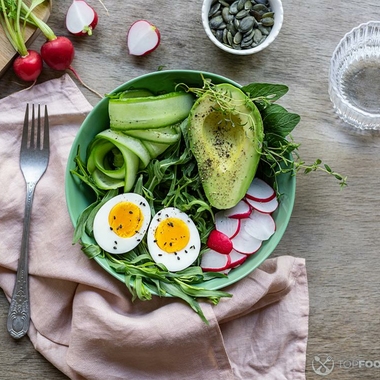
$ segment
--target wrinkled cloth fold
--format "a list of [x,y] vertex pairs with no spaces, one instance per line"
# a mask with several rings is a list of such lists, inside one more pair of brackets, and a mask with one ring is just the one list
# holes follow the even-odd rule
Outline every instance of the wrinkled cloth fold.
[[12,293],[19,254],[25,198],[25,185],[19,166],[20,141],[26,102],[47,104],[49,112],[51,151],[49,166],[36,188],[31,220],[29,266],[30,277],[31,323],[28,335],[36,350],[71,379],[187,380],[305,379],[305,366],[308,329],[309,301],[305,259],[286,255],[268,259],[249,275],[226,289],[234,297],[222,300],[215,306],[201,301],[202,309],[210,324],[205,324],[188,306],[178,299],[153,297],[151,301],[133,301],[124,284],[107,273],[94,261],[87,258],[82,252],[79,245],[72,245],[73,228],[66,207],[64,185],[67,160],[72,143],[84,118],[92,108],[70,77],[66,74],[60,78],[51,80],[0,100],[0,182],[2,186],[0,201],[0,285],[9,300]]

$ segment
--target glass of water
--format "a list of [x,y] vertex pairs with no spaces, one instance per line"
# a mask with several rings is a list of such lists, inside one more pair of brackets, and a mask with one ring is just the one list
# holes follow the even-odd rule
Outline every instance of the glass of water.
[[363,130],[380,130],[380,22],[371,21],[355,28],[345,35],[339,43],[334,52],[330,63],[329,80],[329,94],[335,110],[341,119],[350,125]]

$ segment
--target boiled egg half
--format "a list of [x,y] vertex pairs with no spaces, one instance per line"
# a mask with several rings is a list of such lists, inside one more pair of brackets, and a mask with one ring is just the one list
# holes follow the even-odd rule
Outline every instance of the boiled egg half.
[[153,217],[147,233],[147,239],[148,249],[154,261],[164,265],[170,271],[174,272],[182,270],[193,264],[199,255],[201,244],[199,233],[194,223],[187,214],[174,207],[169,207],[161,210]]
[[100,208],[95,217],[93,226],[94,238],[100,247],[109,253],[118,254],[129,252],[139,244],[143,238],[148,228],[151,217],[151,213],[149,205],[146,199],[140,195],[135,193],[123,193],[112,198],[108,201]]

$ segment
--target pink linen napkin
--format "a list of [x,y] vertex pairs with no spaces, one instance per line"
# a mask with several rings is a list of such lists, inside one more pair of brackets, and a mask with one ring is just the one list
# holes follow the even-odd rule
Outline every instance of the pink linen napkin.
[[27,102],[48,104],[51,140],[51,155],[48,169],[37,186],[32,212],[29,268],[30,272],[31,324],[28,334],[35,348],[60,370],[72,379],[194,380],[305,379],[305,367],[309,304],[305,261],[288,255],[266,260],[259,268],[242,280],[225,290],[233,294],[232,299],[222,299],[217,306],[201,303],[205,316],[211,322],[207,326],[190,308],[179,300],[154,297],[152,301],[133,301],[124,284],[112,277],[80,251],[80,245],[71,245],[73,230],[66,207],[64,189],[64,174],[70,147],[81,123],[92,108],[67,74],[58,78],[0,100],[0,182],[3,188],[0,200],[0,285],[9,300],[13,289],[20,246],[24,208],[25,186],[19,167],[19,154],[22,123]]

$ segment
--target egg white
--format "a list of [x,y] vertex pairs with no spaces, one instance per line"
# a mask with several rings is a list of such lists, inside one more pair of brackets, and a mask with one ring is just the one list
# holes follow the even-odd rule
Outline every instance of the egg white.
[[[144,237],[149,225],[151,217],[151,213],[149,205],[146,199],[138,194],[132,193],[123,193],[112,198],[101,207],[94,218],[93,231],[95,240],[100,247],[106,251],[115,254],[122,254],[130,251],[138,245]],[[122,202],[129,202],[135,204],[142,213],[143,219],[142,224],[132,237],[122,237],[117,235],[111,227],[108,219],[112,208]]]
[[[174,207],[169,207],[161,210],[153,217],[147,233],[147,243],[149,252],[155,262],[162,264],[170,271],[174,272],[182,270],[190,266],[197,258],[200,252],[201,244],[199,233],[197,228],[194,223],[187,214]],[[159,247],[157,243],[156,232],[161,223],[165,223],[168,218],[177,218],[183,221],[187,225],[189,233],[189,241],[185,247],[173,253],[169,253]]]

